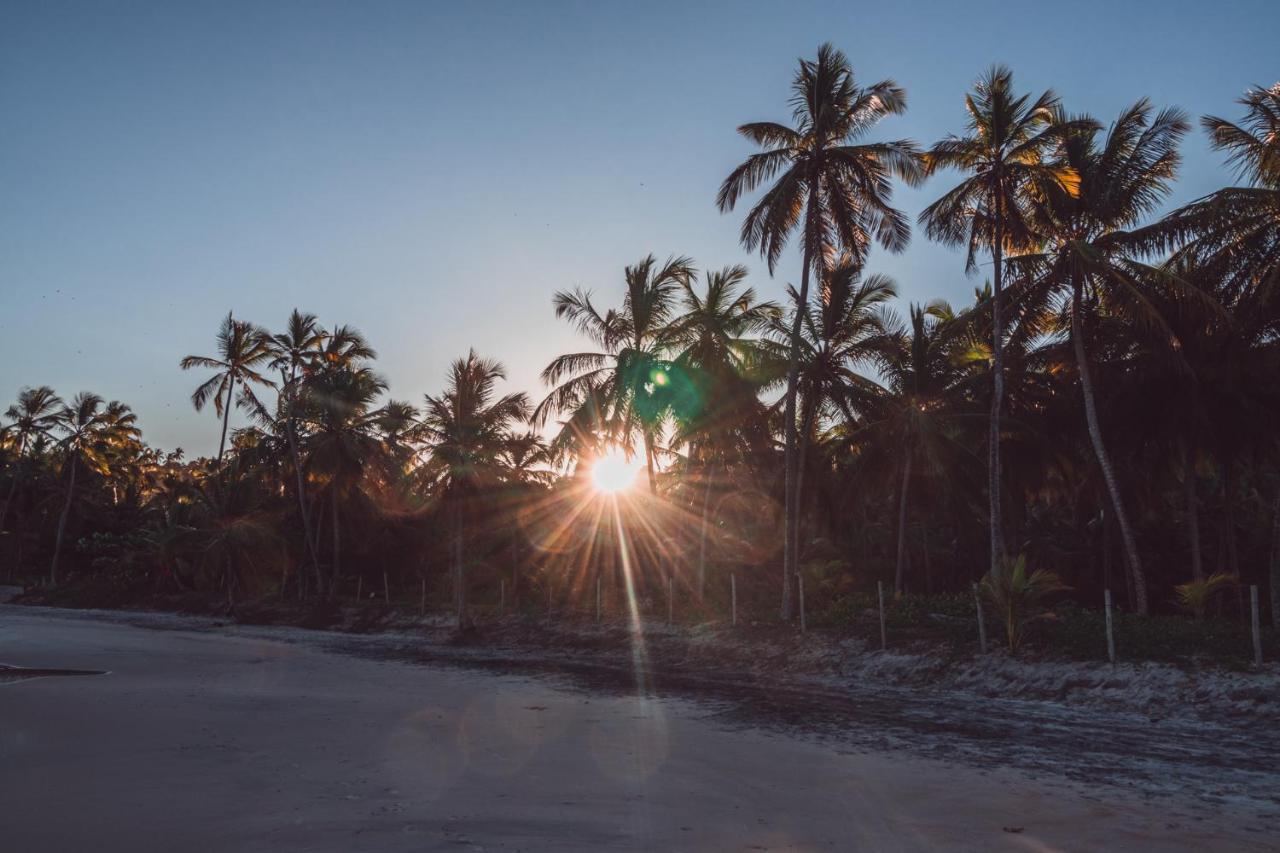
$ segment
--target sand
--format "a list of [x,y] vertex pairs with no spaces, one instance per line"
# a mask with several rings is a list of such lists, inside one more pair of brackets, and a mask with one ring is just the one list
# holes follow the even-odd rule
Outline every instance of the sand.
[[857,751],[799,729],[745,724],[717,702],[589,690],[560,680],[344,654],[338,641],[321,642],[301,631],[157,630],[65,611],[0,606],[0,663],[27,667],[109,671],[103,676],[41,678],[0,684],[0,848],[7,851],[332,851],[885,850],[1276,850],[1280,826],[1274,788],[1258,797],[1205,801],[1194,788],[1144,796],[1141,789],[1089,784],[1051,774],[928,759],[905,749]]

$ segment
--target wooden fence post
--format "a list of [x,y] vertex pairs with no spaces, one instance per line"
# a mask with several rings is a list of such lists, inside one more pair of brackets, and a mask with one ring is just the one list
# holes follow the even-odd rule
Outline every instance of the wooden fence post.
[[980,650],[984,655],[987,651],[987,642],[984,617],[978,583],[974,583],[973,587],[977,616],[980,644]]
[[1263,664],[1260,624],[1259,594],[1257,585],[1251,585],[1250,589],[1251,607],[1251,623],[1255,666],[1261,668]]
[[384,598],[387,605],[390,605],[390,601],[389,584],[388,574],[384,571],[383,575],[384,579]]
[[602,602],[601,595],[601,579],[597,576],[596,589],[596,620],[598,624],[601,620],[601,606]]
[[668,601],[668,624],[674,624],[674,577],[670,576],[667,583]]
[[500,579],[500,614],[505,614],[505,579]]
[[1113,665],[1116,661],[1116,655],[1113,629],[1112,606],[1112,598],[1110,590],[1108,588],[1104,593],[1105,619],[1107,641],[1108,655],[1109,662]]
[[358,578],[356,597],[355,598],[358,603],[362,600],[362,587],[363,577],[361,574]]
[[736,584],[736,575],[731,574],[731,612],[732,626],[736,627],[737,623],[737,607]]
[[425,617],[426,613],[426,597],[427,585],[425,575],[421,581],[421,603],[420,607],[422,616]]
[[884,600],[883,581],[877,581],[878,594],[879,616],[880,625],[881,643],[882,651],[887,650],[887,640],[886,623],[884,607]]

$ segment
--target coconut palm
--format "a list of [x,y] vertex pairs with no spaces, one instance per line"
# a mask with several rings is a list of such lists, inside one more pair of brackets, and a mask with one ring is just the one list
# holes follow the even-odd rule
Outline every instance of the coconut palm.
[[1230,303],[1250,291],[1260,291],[1275,305],[1280,277],[1280,82],[1268,88],[1250,88],[1239,102],[1247,109],[1242,123],[1206,115],[1201,122],[1215,149],[1225,152],[1245,186],[1224,188],[1175,211],[1162,221],[1140,233],[1150,238],[1154,248],[1175,248],[1174,263],[1196,268],[1220,283]]
[[134,416],[127,406],[115,401],[105,405],[101,396],[88,392],[81,392],[57,412],[54,429],[62,434],[56,445],[63,453],[65,475],[67,479],[63,504],[56,531],[54,551],[50,568],[50,584],[56,585],[63,541],[75,494],[78,469],[83,467],[92,472],[105,475],[109,472],[109,459],[113,448],[126,441],[136,441],[139,436]]
[[1120,532],[1133,583],[1135,606],[1144,615],[1148,610],[1147,585],[1132,524],[1121,495],[1117,474],[1103,439],[1088,353],[1091,316],[1100,312],[1126,318],[1137,331],[1176,347],[1170,328],[1148,296],[1149,289],[1174,289],[1200,304],[1196,292],[1178,278],[1133,260],[1134,240],[1125,230],[1134,227],[1168,195],[1180,158],[1176,145],[1189,128],[1183,112],[1170,108],[1157,113],[1145,98],[1123,111],[1105,134],[1095,123],[1080,123],[1064,132],[1061,152],[1076,181],[1071,192],[1049,192],[1036,202],[1031,215],[1036,234],[1045,243],[1041,252],[1019,261],[1036,274],[1041,291],[1061,293],[1083,398],[1089,438],[1100,468]]
[[499,464],[503,481],[504,515],[510,520],[511,592],[512,600],[516,602],[520,587],[521,544],[520,510],[534,502],[557,479],[551,467],[553,455],[548,443],[533,431],[521,435],[514,435],[506,442],[499,456]]
[[326,365],[308,377],[302,388],[297,407],[299,420],[305,428],[308,469],[327,485],[332,542],[332,564],[329,585],[329,596],[334,595],[341,580],[341,506],[359,487],[371,465],[381,464],[383,446],[377,434],[379,411],[375,409],[376,400],[386,391],[386,382],[371,369],[356,362],[349,364],[336,362]]
[[1019,555],[999,576],[991,572],[982,579],[981,587],[984,597],[993,605],[998,617],[1004,624],[1009,652],[1016,655],[1022,647],[1028,626],[1037,621],[1052,617],[1043,607],[1046,598],[1069,589],[1055,573],[1041,568],[1028,572],[1025,555]]
[[473,351],[451,365],[447,387],[440,396],[426,395],[421,434],[431,454],[423,467],[423,473],[445,505],[450,518],[455,604],[459,630],[469,625],[465,563],[467,504],[479,494],[503,482],[506,467],[504,457],[519,438],[512,433],[515,426],[528,420],[530,408],[527,396],[523,392],[497,396],[496,382],[505,378],[505,372],[500,363],[479,356]]
[[[1280,210],[1280,84],[1250,88],[1238,102],[1245,107],[1244,119],[1239,123],[1208,115],[1200,120],[1215,149],[1225,152],[1243,185],[1225,188],[1184,206],[1136,235],[1153,251],[1174,250],[1169,266],[1191,277],[1215,294],[1233,317],[1225,334],[1212,336],[1216,352],[1230,357],[1214,360],[1224,365],[1254,363],[1246,354],[1258,351],[1257,343],[1272,341],[1280,327]],[[1248,405],[1249,389],[1241,370],[1219,371],[1211,384],[1199,383],[1202,393],[1221,397],[1224,391],[1244,388],[1246,394],[1230,394],[1232,405],[1223,408],[1218,401],[1205,400],[1198,410],[1227,426],[1240,426],[1224,415]],[[1273,557],[1270,588],[1273,620],[1280,625],[1280,561]],[[1222,458],[1222,466],[1230,474],[1235,459]],[[1234,526],[1228,526],[1228,540],[1234,555]],[[1231,507],[1230,489],[1225,502]]]
[[263,408],[253,392],[250,382],[273,387],[274,383],[259,373],[256,368],[272,359],[272,352],[268,335],[251,323],[235,320],[229,312],[216,335],[218,358],[190,355],[180,361],[181,369],[205,368],[215,370],[215,375],[200,385],[192,395],[191,399],[194,407],[199,412],[212,397],[215,413],[223,420],[216,462],[221,466],[227,434],[231,407],[239,384],[242,405],[252,411]]
[[928,174],[949,168],[968,174],[963,181],[925,209],[918,218],[930,238],[950,246],[967,246],[967,269],[975,270],[977,253],[988,248],[992,258],[992,389],[988,449],[988,483],[990,514],[990,567],[997,575],[1006,563],[1001,502],[1000,420],[1004,403],[1004,364],[1003,283],[1005,254],[1033,247],[1035,238],[1026,221],[1027,200],[1051,190],[1070,192],[1075,179],[1068,167],[1052,158],[1060,129],[1055,122],[1056,96],[1048,89],[1035,100],[1015,93],[1011,70],[997,64],[986,71],[965,100],[968,113],[967,135],[947,137],[930,148],[924,158]]
[[542,425],[553,413],[572,413],[592,397],[607,403],[607,417],[617,432],[615,439],[630,453],[636,432],[643,442],[649,489],[656,494],[655,441],[665,415],[655,391],[655,383],[665,381],[662,371],[668,346],[668,324],[672,316],[675,298],[684,284],[695,274],[691,258],[674,256],[661,263],[651,254],[636,264],[624,269],[625,294],[622,308],[601,314],[592,301],[592,293],[580,289],[558,292],[554,298],[556,317],[569,320],[597,346],[598,350],[560,355],[542,372],[543,381],[555,387],[533,412],[534,424]]
[[[905,250],[911,229],[905,214],[890,205],[892,176],[896,175],[912,185],[922,180],[923,172],[916,145],[906,140],[877,143],[856,142],[884,117],[905,111],[905,90],[888,80],[860,88],[846,56],[828,44],[823,44],[814,60],[801,60],[792,84],[793,128],[777,122],[757,122],[741,125],[738,132],[762,149],[734,169],[720,187],[716,202],[722,212],[732,211],[741,197],[772,180],[772,184],[746,216],[741,229],[741,243],[749,250],[761,252],[772,274],[792,234],[799,231],[802,257],[799,304],[808,306],[810,271],[825,272],[841,248],[862,263],[874,241],[895,252]],[[798,442],[796,422],[796,399],[803,311],[798,311],[792,324],[784,409],[784,548],[782,617],[789,620],[792,608],[792,582],[798,551]]]
[[749,449],[765,453],[771,443],[765,411],[757,395],[771,377],[759,336],[780,318],[780,308],[772,302],[758,302],[754,289],[746,286],[747,268],[736,265],[705,273],[703,292],[698,292],[691,281],[684,282],[679,316],[673,319],[667,333],[674,351],[673,372],[676,397],[677,442],[689,445],[686,473],[696,470],[702,486],[697,589],[699,599],[703,595],[706,577],[706,554],[711,496],[715,480],[713,468],[726,469],[731,459]]
[[[802,495],[807,447],[815,441],[815,431],[824,420],[839,418],[852,423],[862,408],[879,393],[879,386],[862,372],[879,368],[890,357],[895,341],[888,327],[888,304],[897,294],[895,282],[883,275],[861,276],[861,266],[855,257],[847,253],[822,274],[819,302],[806,304],[802,312],[797,292],[791,290],[792,312],[801,311],[801,344],[797,385],[800,411],[800,443],[796,487],[797,499]],[[784,348],[794,321],[774,325],[773,338]]]
[[925,307],[909,305],[909,326],[902,326],[896,317],[885,324],[894,341],[878,364],[884,393],[871,397],[861,426],[851,437],[900,462],[901,480],[898,495],[897,541],[894,581],[895,596],[905,591],[906,545],[911,485],[922,473],[945,471],[951,480],[958,479],[958,469],[970,454],[963,444],[966,394],[968,389],[966,318],[957,316],[949,304],[937,300]]
[[36,388],[23,388],[19,393],[17,402],[6,410],[5,415],[10,421],[5,430],[8,437],[13,443],[15,462],[8,493],[3,507],[0,511],[0,532],[4,532],[6,519],[24,471],[25,454],[31,442],[37,438],[47,436],[58,423],[63,402],[49,386],[41,386]]
[[289,317],[284,331],[271,336],[268,345],[271,355],[270,367],[278,371],[281,378],[277,408],[282,416],[284,430],[294,471],[299,511],[303,526],[304,539],[319,586],[323,583],[318,553],[318,543],[314,541],[297,434],[298,423],[295,410],[302,382],[315,368],[320,359],[327,335],[319,325],[317,316],[294,309]]

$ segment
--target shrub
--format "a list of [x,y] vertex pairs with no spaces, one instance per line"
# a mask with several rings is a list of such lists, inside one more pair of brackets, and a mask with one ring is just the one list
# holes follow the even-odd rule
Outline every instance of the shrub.
[[1041,619],[1052,618],[1052,614],[1042,609],[1043,601],[1051,595],[1069,589],[1055,573],[1040,568],[1028,574],[1025,555],[1019,555],[1016,559],[1007,564],[1005,570],[996,578],[989,573],[982,580],[981,587],[985,598],[994,606],[996,614],[1004,625],[1010,653],[1017,654],[1022,645],[1028,625]]

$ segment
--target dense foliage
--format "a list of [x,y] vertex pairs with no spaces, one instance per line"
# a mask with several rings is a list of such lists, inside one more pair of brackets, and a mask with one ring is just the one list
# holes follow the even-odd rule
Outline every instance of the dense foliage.
[[[319,601],[371,590],[446,601],[465,624],[469,602],[593,601],[598,582],[642,606],[657,607],[672,581],[684,606],[723,612],[732,572],[743,607],[772,611],[781,588],[787,617],[798,573],[813,609],[857,611],[878,580],[899,595],[953,593],[964,603],[979,578],[1002,590],[1001,565],[1054,573],[1075,600],[1096,607],[1106,587],[1126,609],[1240,614],[1249,583],[1269,591],[1272,618],[1280,617],[1280,448],[1274,426],[1280,405],[1280,85],[1247,93],[1240,122],[1205,117],[1203,126],[1237,172],[1237,183],[1158,218],[1175,176],[1187,118],[1140,100],[1109,123],[1068,113],[1053,93],[1019,97],[1007,69],[988,71],[967,100],[969,128],[924,150],[909,141],[867,142],[879,118],[906,109],[906,93],[890,81],[860,87],[840,52],[825,46],[795,77],[794,126],[758,121],[740,129],[760,150],[730,174],[717,201],[723,211],[763,187],[742,228],[743,243],[774,268],[793,234],[802,249],[801,285],[781,305],[759,300],[743,266],[699,272],[689,257],[646,257],[626,269],[614,308],[586,290],[555,294],[554,314],[575,326],[588,344],[549,363],[544,400],[501,391],[503,367],[472,352],[452,365],[446,388],[415,403],[387,399],[373,349],[357,330],[295,311],[276,332],[228,314],[217,333],[215,355],[183,358],[180,367],[202,373],[191,403],[217,415],[218,456],[191,460],[146,446],[129,406],[85,392],[64,400],[48,387],[23,388],[0,433],[0,569],[6,577],[57,585],[70,579],[160,590],[219,590],[231,600],[272,595]],[[944,169],[961,176],[921,217],[927,236],[994,260],[994,277],[968,305],[893,306],[897,284],[873,271],[875,245],[900,252],[911,225],[890,203],[892,180],[939,180]],[[614,496],[592,486],[592,464],[609,453],[629,455],[643,473],[638,487]],[[232,409],[249,419],[233,429]]]

